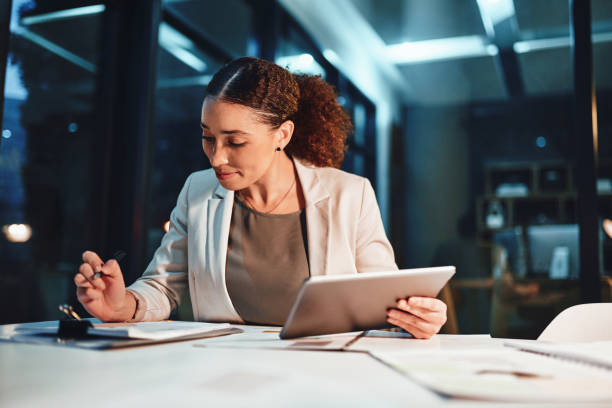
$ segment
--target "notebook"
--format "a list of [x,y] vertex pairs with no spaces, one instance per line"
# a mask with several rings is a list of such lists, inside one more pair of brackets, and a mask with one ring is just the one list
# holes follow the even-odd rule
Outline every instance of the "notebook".
[[232,327],[227,323],[186,322],[181,321],[162,321],[158,322],[112,323],[95,323],[88,331],[87,336],[81,338],[61,339],[57,338],[58,322],[43,322],[35,324],[18,324],[11,336],[1,339],[6,341],[35,344],[43,344],[76,347],[80,348],[101,350],[179,341],[190,340],[229,335],[242,332],[239,328]]
[[155,322],[115,323],[106,323],[94,324],[93,327],[88,329],[88,335],[94,335],[121,338],[159,340],[164,340],[214,332],[230,329],[229,323],[213,323],[195,322],[173,321],[157,321]]
[[540,341],[518,340],[507,340],[503,342],[505,346],[525,351],[576,362],[595,366],[607,369],[612,371],[612,341],[600,341],[588,343],[570,343],[566,344],[548,343]]

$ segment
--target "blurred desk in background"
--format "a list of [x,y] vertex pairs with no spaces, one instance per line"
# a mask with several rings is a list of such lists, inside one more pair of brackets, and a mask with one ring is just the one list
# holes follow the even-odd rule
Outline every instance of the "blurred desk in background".
[[[482,291],[486,292],[490,298],[490,322],[489,331],[493,337],[529,338],[535,339],[551,320],[564,309],[581,302],[579,284],[579,279],[551,279],[547,277],[515,278],[510,273],[505,273],[499,278],[455,278],[449,283],[450,287],[446,288],[441,297],[449,306],[448,313],[448,323],[444,333],[452,334],[465,333],[457,322],[456,314],[461,307],[463,302],[457,298],[461,296],[459,290]],[[612,301],[612,277],[601,276],[601,295],[603,303]],[[477,309],[471,311],[473,321],[478,320],[484,311]]]

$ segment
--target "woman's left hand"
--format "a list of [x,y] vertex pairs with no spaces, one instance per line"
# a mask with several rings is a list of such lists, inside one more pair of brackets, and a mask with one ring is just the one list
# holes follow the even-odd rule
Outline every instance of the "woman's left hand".
[[414,297],[398,300],[396,305],[397,309],[389,309],[387,312],[387,322],[399,327],[411,333],[415,338],[422,339],[428,339],[438,332],[445,323],[447,319],[446,313],[447,309],[446,304],[439,299],[427,297]]

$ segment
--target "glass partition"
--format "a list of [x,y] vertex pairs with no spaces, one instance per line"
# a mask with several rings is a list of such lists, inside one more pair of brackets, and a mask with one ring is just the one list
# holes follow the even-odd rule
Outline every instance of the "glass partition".
[[104,5],[84,5],[80,8],[75,1],[38,2],[13,0],[12,5],[7,71],[4,93],[4,117],[0,147],[0,281],[0,323],[53,319],[58,318],[57,306],[70,298],[73,292],[72,278],[81,261],[82,245],[90,232],[87,227],[91,214],[89,197],[96,188],[91,182],[96,160],[93,144],[95,131],[94,102],[100,26]]
[[597,156],[597,178],[598,209],[602,286],[602,301],[607,302],[612,301],[612,119],[606,114],[612,107],[612,75],[609,68],[609,62],[612,58],[612,8],[608,1],[592,0],[591,5],[591,16],[593,64],[593,72],[595,88],[595,113],[593,117],[596,136]]
[[457,273],[444,297],[451,307],[450,314],[457,325],[447,325],[447,330],[465,333],[490,333],[495,336],[535,338],[550,320],[565,307],[580,302],[578,236],[576,209],[574,126],[572,118],[573,86],[568,3],[527,0],[481,0],[465,2],[449,2],[440,0],[389,2],[379,8],[375,1],[353,0],[354,4],[383,40],[387,56],[405,79],[411,91],[406,97],[401,157],[392,174],[392,184],[403,186],[392,194],[391,199],[404,204],[392,224],[400,223],[393,238],[403,250],[398,254],[401,268],[452,264],[457,266]]

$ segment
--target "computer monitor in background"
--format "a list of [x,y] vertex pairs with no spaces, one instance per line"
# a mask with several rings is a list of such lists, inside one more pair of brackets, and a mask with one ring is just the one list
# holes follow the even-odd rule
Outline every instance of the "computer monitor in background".
[[507,252],[509,269],[516,278],[524,278],[527,274],[527,270],[526,251],[523,236],[523,227],[517,225],[517,227],[495,231],[492,236],[492,242],[505,248]]
[[527,229],[527,235],[530,261],[529,264],[530,273],[536,276],[547,276],[551,278],[577,278],[579,274],[579,232],[578,225],[574,224],[567,225],[552,225],[530,226]]

